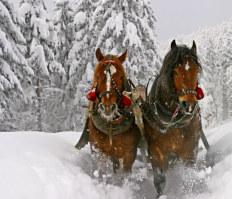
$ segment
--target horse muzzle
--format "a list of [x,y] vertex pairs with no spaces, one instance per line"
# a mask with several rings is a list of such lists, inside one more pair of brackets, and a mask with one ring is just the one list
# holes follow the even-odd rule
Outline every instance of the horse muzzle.
[[118,110],[118,105],[115,103],[114,103],[111,105],[105,105],[102,103],[101,102],[98,106],[98,111],[101,117],[109,122],[113,121],[119,117],[121,116],[121,115]]
[[192,92],[193,93],[187,93],[183,95],[178,96],[179,102],[181,107],[185,112],[190,113],[194,110],[195,105],[197,104],[197,100],[196,93]]

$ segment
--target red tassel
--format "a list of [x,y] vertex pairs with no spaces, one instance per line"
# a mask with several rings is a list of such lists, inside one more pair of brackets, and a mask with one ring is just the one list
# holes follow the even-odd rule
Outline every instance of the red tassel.
[[204,98],[204,93],[202,89],[203,88],[197,87],[196,89],[197,95],[198,96],[196,96],[198,100],[200,100]]
[[125,95],[122,95],[121,104],[126,107],[128,107],[132,105],[132,102],[130,98]]
[[95,89],[90,90],[87,94],[87,96],[86,96],[88,100],[93,101],[95,101],[97,97]]

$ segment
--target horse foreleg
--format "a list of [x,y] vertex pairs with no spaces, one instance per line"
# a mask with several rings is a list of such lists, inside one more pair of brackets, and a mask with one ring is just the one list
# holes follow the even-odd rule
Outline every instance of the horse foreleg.
[[158,197],[162,195],[166,184],[166,177],[164,172],[161,168],[157,167],[154,167],[153,170],[154,177],[154,181],[153,182],[155,187],[158,194]]
[[135,159],[136,153],[137,152],[132,152],[130,153],[126,153],[123,158],[121,163],[122,165],[122,166],[124,173],[128,173],[131,172],[133,163]]

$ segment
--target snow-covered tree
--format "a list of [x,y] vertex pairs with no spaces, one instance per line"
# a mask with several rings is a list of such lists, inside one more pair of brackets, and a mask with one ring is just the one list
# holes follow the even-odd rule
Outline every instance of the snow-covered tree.
[[90,30],[90,26],[93,19],[92,16],[95,9],[98,4],[98,0],[80,0],[76,3],[75,7],[76,7],[73,24],[74,26],[75,34],[75,38],[74,43],[71,50],[70,51],[69,55],[70,71],[69,70],[70,76],[70,80],[68,84],[68,89],[71,88],[76,90],[78,85],[80,81],[85,81],[85,85],[89,80],[85,75],[86,70],[88,70],[87,67],[89,68],[93,68],[95,52],[96,40],[94,40],[95,42],[94,44],[93,39],[93,35]]
[[231,99],[232,95],[232,90],[230,86],[232,82],[232,78],[231,74],[232,68],[232,52],[231,48],[232,44],[232,22],[228,23],[229,22],[221,24],[219,33],[217,29],[217,37],[215,37],[215,41],[217,44],[217,48],[215,48],[217,55],[217,72],[217,80],[221,82],[220,83],[221,92],[219,91],[215,92],[215,95],[219,96],[218,95],[219,92],[221,97],[221,102],[220,111],[219,113],[221,117],[220,119],[225,120],[229,118],[229,109],[232,108],[232,103]]
[[[44,87],[50,87],[50,83],[49,78],[51,73],[57,73],[61,74],[64,73],[62,66],[55,61],[54,54],[54,48],[55,44],[54,37],[54,29],[52,24],[49,19],[45,5],[43,0],[22,0],[20,3],[19,13],[21,18],[21,30],[26,40],[26,44],[27,46],[25,55],[30,65],[33,70],[35,75],[32,81],[32,85],[35,91],[31,93],[35,100],[34,101],[36,108],[36,113],[34,113],[36,117],[37,129],[42,131],[43,127],[43,123],[42,118],[45,111],[43,105],[43,101],[47,98],[43,94]],[[33,113],[33,106],[32,111]]]
[[95,12],[93,16],[93,22],[91,27],[96,34],[95,38],[97,39],[96,47],[100,47],[104,52],[118,54],[122,52],[126,49],[128,49],[128,58],[126,63],[126,67],[128,75],[133,81],[143,83],[141,84],[146,84],[149,77],[150,77],[158,71],[160,66],[160,59],[157,48],[157,40],[155,30],[155,26],[156,20],[149,0],[143,0],[139,1],[135,0],[102,0]]
[[16,15],[15,16],[15,11],[12,5],[8,1],[4,0],[0,0],[0,122],[0,130],[3,130],[5,126],[7,121],[13,117],[13,113],[11,109],[13,104],[18,100],[18,97],[23,96],[23,90],[22,85],[26,80],[30,81],[29,75],[33,75],[32,69],[28,66],[26,61],[20,48],[25,44],[25,40],[23,36],[20,32],[18,25],[17,27],[18,19]]
[[70,1],[68,0],[56,0],[55,5],[55,12],[54,23],[56,30],[57,37],[56,46],[56,60],[61,64],[64,69],[66,73],[66,79],[62,80],[61,83],[65,85],[66,85],[70,78],[70,66],[68,63],[68,55],[71,48],[73,44],[74,37],[73,32],[74,29],[73,24],[73,9],[71,8],[72,4],[70,6]]

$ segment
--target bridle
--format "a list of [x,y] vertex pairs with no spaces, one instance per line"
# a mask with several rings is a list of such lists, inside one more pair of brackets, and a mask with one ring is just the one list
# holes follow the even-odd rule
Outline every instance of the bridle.
[[[112,85],[114,91],[115,91],[117,98],[117,102],[119,103],[122,97],[122,94],[118,88],[114,79],[112,76],[113,76],[110,69],[110,66],[113,65],[117,64],[117,62],[112,60],[106,60],[108,61],[103,61],[103,65],[107,68],[105,70],[106,74],[108,72],[110,76],[110,82]],[[100,102],[102,98],[102,97],[106,96],[108,94],[113,94],[115,93],[111,90],[109,91],[105,91],[98,94],[97,95],[97,96],[99,100]],[[97,89],[97,84],[96,86],[96,91]]]
[[[92,87],[87,94],[87,99],[93,102],[94,102],[94,106],[97,110],[98,108],[96,107],[101,106],[104,110],[104,106],[102,103],[102,98],[105,96],[109,98],[109,95],[112,94],[116,95],[116,102],[111,105],[113,107],[120,108],[120,112],[129,112],[123,108],[125,108],[129,110],[128,108],[132,105],[132,100],[128,96],[124,94],[124,91],[120,91],[113,76],[113,74],[118,71],[116,71],[116,65],[120,64],[117,61],[111,60],[106,60],[101,63],[105,69],[104,72],[106,76],[106,91],[100,92],[99,94],[98,83],[99,82],[94,82]],[[127,91],[131,90],[128,80],[127,80],[125,76],[123,82],[124,86],[124,90]]]
[[189,88],[185,88],[180,91],[177,91],[176,94],[177,97],[185,95],[187,95],[191,94],[197,96],[197,91],[193,89]]

